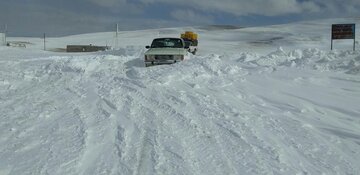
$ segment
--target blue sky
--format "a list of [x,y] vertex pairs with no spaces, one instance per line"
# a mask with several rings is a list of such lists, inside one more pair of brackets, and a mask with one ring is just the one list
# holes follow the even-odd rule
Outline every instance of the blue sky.
[[82,33],[108,31],[112,31],[117,22],[121,30],[145,29],[152,28],[168,27],[191,26],[216,25],[254,26],[285,23],[303,20],[308,20],[324,18],[347,17],[360,17],[360,0],[195,0],[83,0],[0,0],[0,31],[6,23],[8,26],[8,34],[12,36],[42,36],[43,32],[51,36],[57,36]]

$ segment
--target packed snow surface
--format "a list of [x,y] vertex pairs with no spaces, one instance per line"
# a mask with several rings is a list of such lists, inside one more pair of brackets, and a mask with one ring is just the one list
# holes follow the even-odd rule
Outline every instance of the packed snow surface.
[[[27,43],[25,48],[0,47],[0,175],[53,174],[111,174],[132,175],[155,174],[220,174],[355,174],[360,174],[360,46],[356,41],[356,51],[352,50],[352,40],[334,41],[335,50],[330,51],[330,28],[332,23],[359,23],[360,19],[331,19],[274,26],[228,30],[199,28],[177,28],[122,32],[119,36],[119,47],[109,51],[93,53],[67,53],[42,51],[43,44],[41,38],[8,38],[8,40]],[[180,63],[144,68],[143,54],[153,38],[167,36],[177,37],[187,29],[199,33],[199,53]],[[114,33],[108,32],[47,39],[47,50],[56,50],[69,44],[114,45]]]

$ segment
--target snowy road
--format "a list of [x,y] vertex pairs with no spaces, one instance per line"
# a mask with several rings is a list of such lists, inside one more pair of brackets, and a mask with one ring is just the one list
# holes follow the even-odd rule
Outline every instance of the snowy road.
[[0,56],[0,174],[129,174],[133,175],[154,174],[360,174],[360,109],[358,103],[360,99],[360,80],[359,76],[360,51],[325,51],[317,49],[292,50],[286,51],[280,48],[268,54],[263,55],[256,53],[231,51],[235,54],[216,54],[204,52],[184,62],[172,65],[144,68],[141,60],[144,50],[138,46],[109,52],[82,55],[38,53],[25,54],[17,48],[3,51],[14,54]]

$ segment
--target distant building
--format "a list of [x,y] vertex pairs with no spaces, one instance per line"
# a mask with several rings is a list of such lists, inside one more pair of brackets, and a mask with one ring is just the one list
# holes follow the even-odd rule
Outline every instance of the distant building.
[[67,45],[66,51],[69,52],[90,52],[103,51],[108,50],[111,48],[107,46],[95,46],[91,44],[89,45]]

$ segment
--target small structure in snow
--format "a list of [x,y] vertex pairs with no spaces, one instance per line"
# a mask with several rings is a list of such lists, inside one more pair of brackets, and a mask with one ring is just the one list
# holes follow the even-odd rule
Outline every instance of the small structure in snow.
[[67,45],[66,52],[91,52],[102,51],[110,49],[110,47],[108,46],[95,46],[91,44],[89,45]]
[[26,45],[32,44],[32,43],[24,41],[10,41],[6,43],[6,46],[11,47],[17,47],[26,48]]

